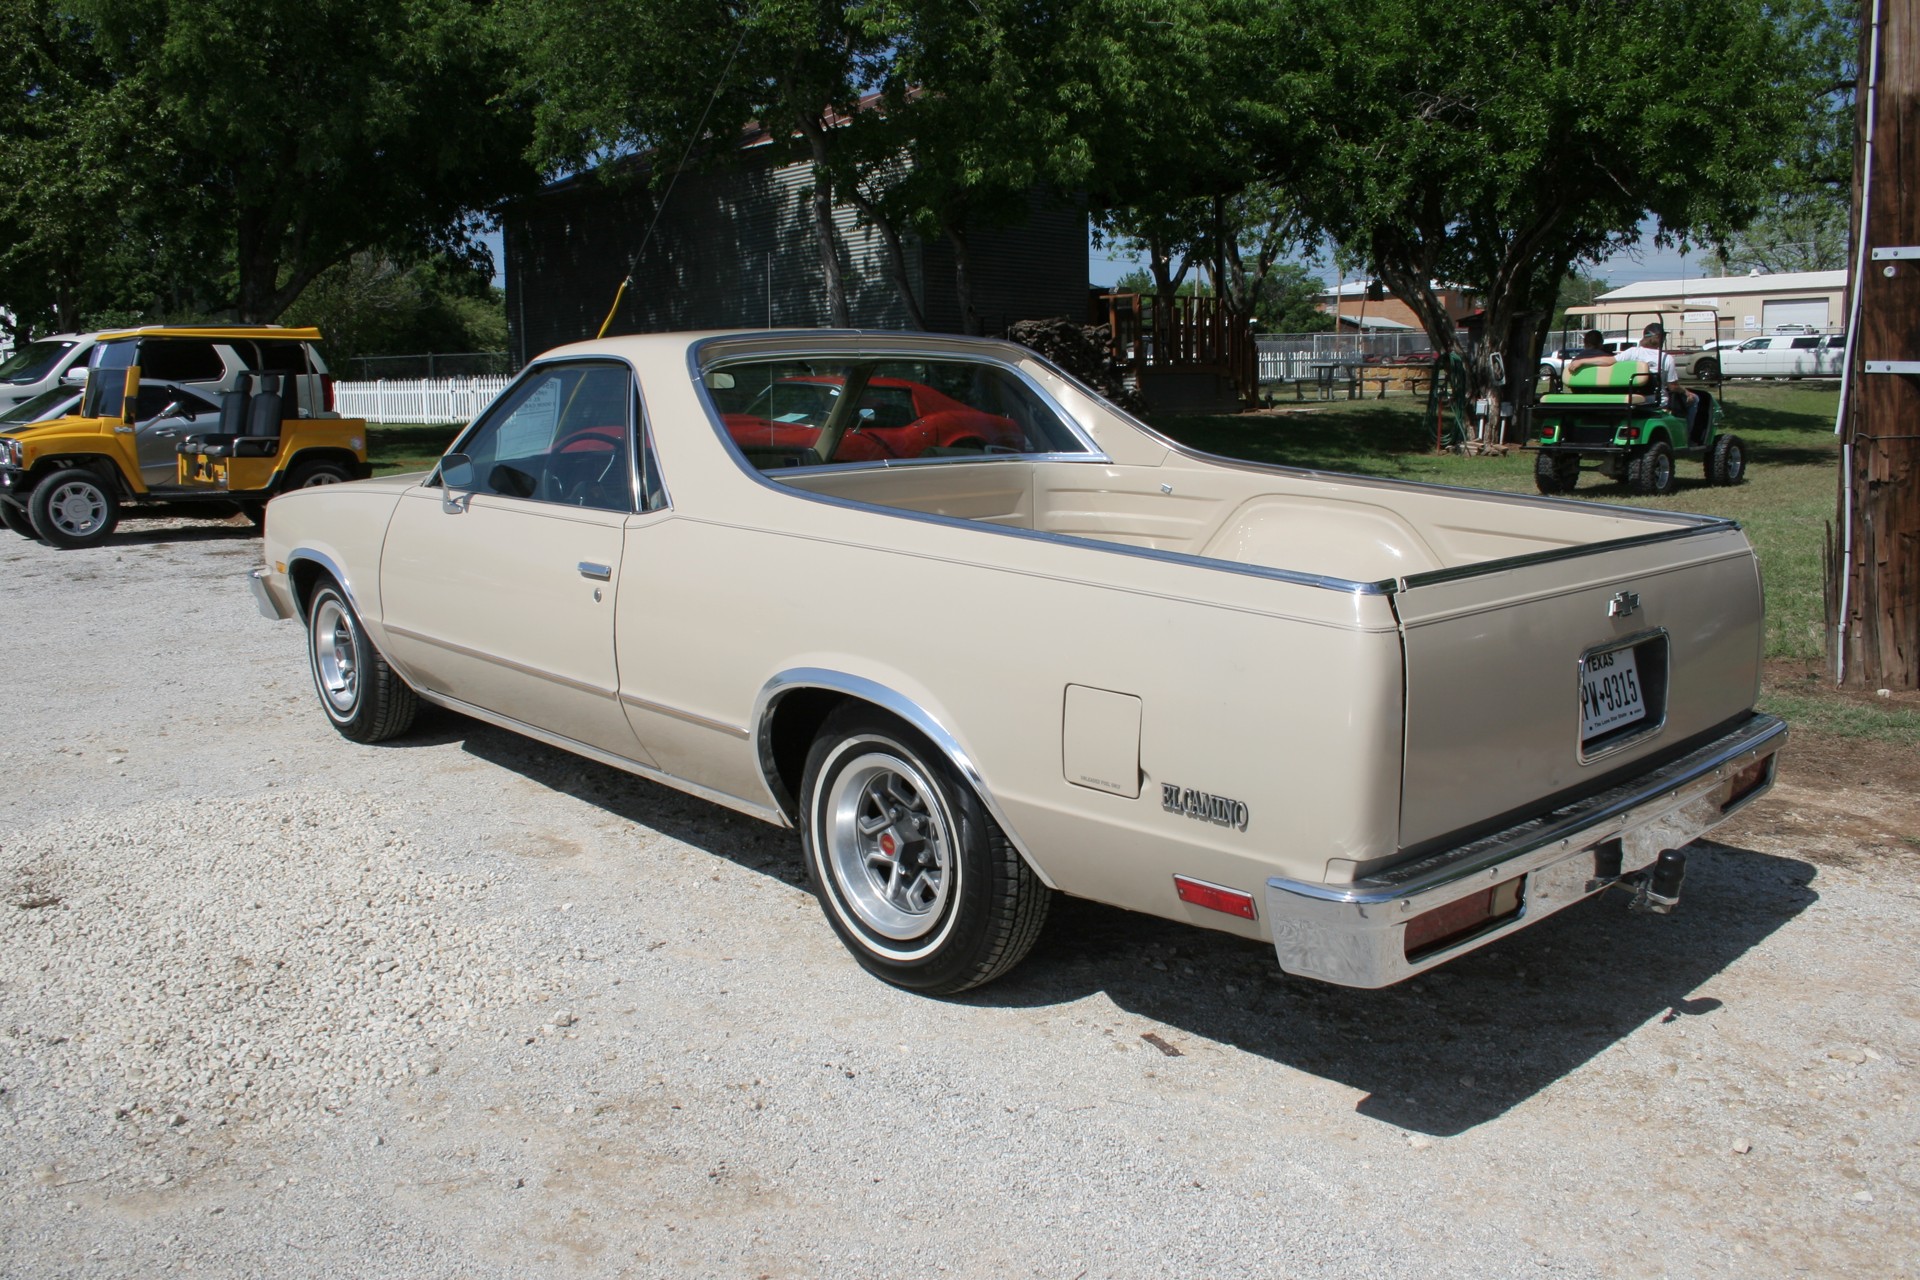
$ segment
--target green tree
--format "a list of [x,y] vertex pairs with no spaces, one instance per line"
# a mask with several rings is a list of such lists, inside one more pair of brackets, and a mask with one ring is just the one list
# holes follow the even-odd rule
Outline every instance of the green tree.
[[[1327,0],[1303,0],[1264,11],[1261,37],[1277,45],[1310,28],[1321,68],[1311,76],[1315,109],[1266,148],[1268,176],[1292,183],[1318,227],[1369,265],[1387,289],[1414,309],[1438,352],[1455,351],[1458,339],[1433,284],[1452,281],[1477,288],[1485,300],[1486,344],[1511,369],[1533,369],[1564,277],[1633,242],[1650,211],[1661,243],[1721,239],[1753,217],[1777,188],[1779,164],[1810,92],[1788,25],[1765,0],[1681,0],[1625,8],[1610,0],[1515,5],[1507,0],[1398,0],[1364,7]],[[1499,400],[1483,361],[1475,381]]]
[[1297,263],[1280,263],[1270,271],[1263,282],[1255,305],[1255,315],[1264,330],[1277,333],[1299,333],[1322,332],[1334,329],[1335,317],[1321,309],[1320,300],[1329,292],[1325,281],[1311,274],[1307,268]]
[[[74,33],[111,71],[110,83],[93,86],[96,115],[113,115],[119,149],[96,172],[118,185],[122,234],[157,242],[164,271],[215,308],[248,321],[273,320],[323,271],[361,249],[474,251],[471,236],[488,207],[531,186],[535,174],[521,157],[531,133],[528,112],[505,90],[507,65],[483,21],[486,5],[465,0],[417,0],[401,6],[378,0],[69,0]],[[140,104],[139,113],[109,111],[115,100]]]
[[327,336],[327,354],[337,368],[353,357],[400,354],[504,351],[508,342],[503,293],[491,284],[490,274],[461,259],[440,255],[407,263],[379,253],[363,252],[319,275],[285,313],[287,323],[318,326]]
[[1565,277],[1558,288],[1549,334],[1572,328],[1586,328],[1588,322],[1583,318],[1570,319],[1566,314],[1569,307],[1590,305],[1609,288],[1604,279],[1575,271]]

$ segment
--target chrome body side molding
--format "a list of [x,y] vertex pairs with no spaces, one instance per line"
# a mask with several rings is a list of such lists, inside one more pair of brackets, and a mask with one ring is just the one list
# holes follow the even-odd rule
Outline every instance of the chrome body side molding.
[[787,816],[778,809],[713,789],[606,750],[554,733],[447,695],[416,686],[417,695],[431,703],[554,747],[636,775],[775,825],[790,826]]
[[1034,858],[984,781],[970,754],[947,727],[915,702],[887,686],[867,678],[821,668],[795,668],[779,672],[767,681],[757,696],[750,721],[763,783],[770,795],[781,799],[784,790],[780,783],[771,740],[772,716],[781,699],[791,692],[807,689],[829,690],[878,706],[914,727],[943,754],[977,795],[1016,851],[1049,889],[1057,888]]

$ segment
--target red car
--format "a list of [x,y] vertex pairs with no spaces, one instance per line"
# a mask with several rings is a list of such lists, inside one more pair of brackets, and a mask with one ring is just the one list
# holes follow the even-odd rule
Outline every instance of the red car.
[[[834,461],[870,461],[919,457],[935,449],[1025,452],[1027,438],[1014,420],[975,409],[927,385],[898,378],[876,376],[869,379],[859,401],[858,414],[834,450]],[[733,441],[751,454],[791,453],[796,460],[807,460],[846,380],[839,376],[800,376],[780,379],[757,394],[741,412],[722,415]]]

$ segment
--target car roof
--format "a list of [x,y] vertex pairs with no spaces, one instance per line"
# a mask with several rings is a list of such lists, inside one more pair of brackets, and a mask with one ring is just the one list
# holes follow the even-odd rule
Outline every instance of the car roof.
[[143,337],[256,340],[319,341],[323,337],[317,328],[294,328],[277,326],[147,326],[135,329],[103,332],[96,336],[103,341]]

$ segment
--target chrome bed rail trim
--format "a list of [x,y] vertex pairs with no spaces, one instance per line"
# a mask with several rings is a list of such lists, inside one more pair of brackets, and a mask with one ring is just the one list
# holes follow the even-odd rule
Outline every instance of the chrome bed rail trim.
[[[1769,790],[1774,780],[1773,760],[1787,739],[1787,724],[1775,717],[1756,713],[1734,730],[1684,756],[1605,791],[1471,841],[1415,859],[1350,884],[1325,884],[1274,877],[1267,882],[1266,903],[1278,960],[1285,971],[1357,987],[1381,987],[1423,971],[1526,926],[1606,886],[1593,883],[1593,848],[1614,839],[1621,843],[1624,871],[1647,867],[1663,849],[1681,848]],[[1406,958],[1403,941],[1405,921],[1472,893],[1521,876],[1529,877],[1520,914],[1513,918],[1415,961]],[[1721,794],[1734,774],[1757,761],[1769,762],[1764,781],[1733,803],[1722,803]]]

